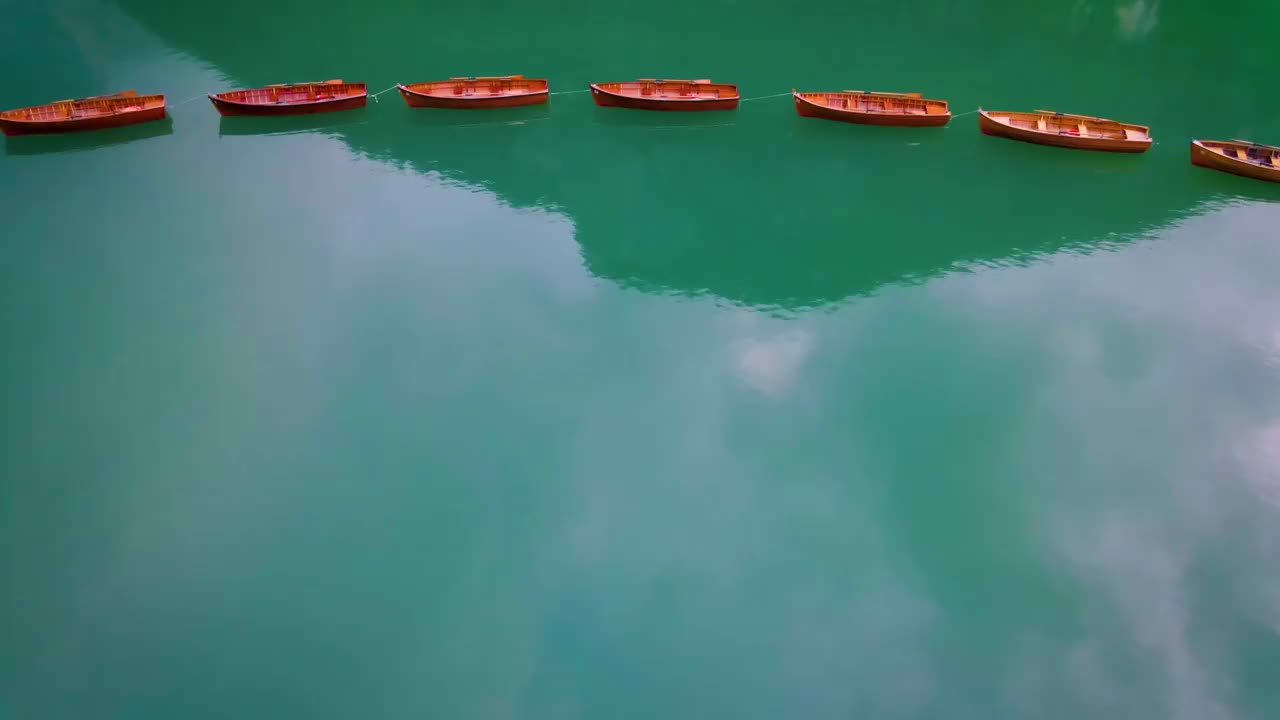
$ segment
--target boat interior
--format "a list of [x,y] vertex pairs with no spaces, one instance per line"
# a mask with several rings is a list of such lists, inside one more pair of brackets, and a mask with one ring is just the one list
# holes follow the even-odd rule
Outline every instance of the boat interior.
[[1229,158],[1239,160],[1266,167],[1280,169],[1280,149],[1267,146],[1250,145],[1246,146],[1227,144],[1204,143],[1205,147]]
[[404,85],[409,91],[421,94],[450,97],[483,97],[523,95],[546,92],[548,88],[548,81],[544,79],[530,79],[520,76],[453,78],[447,80]]
[[598,87],[610,92],[631,96],[678,99],[729,98],[737,97],[739,93],[736,86],[728,84],[718,84],[705,80],[664,80],[642,79],[630,82],[608,83],[598,83]]
[[1150,137],[1145,130],[1137,126],[1125,125],[1115,121],[1081,116],[1051,113],[1020,113],[1004,114],[992,113],[991,118],[1004,122],[1012,127],[1044,133],[1101,139],[1120,140],[1146,140]]
[[13,110],[0,113],[0,117],[7,119],[38,122],[46,122],[106,116],[127,112],[164,106],[164,95],[138,96],[133,90],[115,95],[73,100],[66,100],[35,107]]
[[855,112],[882,113],[912,115],[943,115],[949,113],[946,101],[922,99],[918,93],[899,94],[895,93],[867,93],[856,91],[846,91],[837,93],[816,92],[812,93],[798,93],[801,97],[811,102],[834,109]]
[[218,99],[247,104],[298,104],[336,100],[359,95],[366,93],[365,83],[345,83],[338,80],[319,83],[306,83],[269,86],[262,88],[234,91],[215,95]]

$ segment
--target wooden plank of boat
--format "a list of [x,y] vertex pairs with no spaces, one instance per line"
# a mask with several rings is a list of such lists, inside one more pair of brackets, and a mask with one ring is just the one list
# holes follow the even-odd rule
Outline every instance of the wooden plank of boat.
[[1192,140],[1190,147],[1191,161],[1193,165],[1260,180],[1280,182],[1280,148],[1258,144],[1243,140],[1218,141],[1206,140]]
[[446,80],[397,85],[400,95],[411,108],[489,109],[513,107],[547,103],[549,94],[548,81],[544,79],[532,79],[519,75],[492,77],[457,77]]
[[0,131],[7,135],[48,134],[104,129],[163,119],[166,115],[165,97],[161,94],[140,96],[133,89],[114,94],[77,99],[58,100],[52,103],[0,112]]
[[591,83],[589,87],[594,101],[598,106],[663,111],[707,111],[735,109],[739,105],[740,96],[737,86],[732,84],[714,83],[707,79],[687,80],[665,79],[640,79],[628,82]]
[[339,80],[330,81],[270,85],[260,88],[239,90],[209,95],[210,100],[220,114],[226,116],[252,115],[257,116],[294,115],[347,110],[363,107],[367,104],[367,91],[365,83],[350,83]]
[[934,127],[947,125],[951,117],[946,101],[926,99],[919,93],[897,93],[850,90],[839,92],[798,92],[793,90],[792,96],[796,112],[801,116],[861,124],[885,126]]
[[1015,112],[979,110],[979,126],[983,134],[1032,143],[1075,149],[1115,152],[1140,153],[1150,149],[1152,142],[1148,127],[1089,116],[1068,114],[1045,110],[1036,110],[1032,112]]

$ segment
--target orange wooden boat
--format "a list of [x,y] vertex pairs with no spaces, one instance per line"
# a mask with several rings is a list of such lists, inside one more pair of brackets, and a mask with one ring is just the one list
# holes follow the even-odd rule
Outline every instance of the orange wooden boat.
[[934,127],[947,125],[951,117],[947,101],[924,99],[920,93],[893,93],[850,90],[839,92],[798,92],[793,90],[792,95],[796,112],[802,116],[862,124],[888,126]]
[[548,99],[548,81],[544,79],[528,79],[520,75],[493,77],[457,77],[442,81],[427,82],[396,86],[407,105],[417,108],[484,109],[514,107],[546,103]]
[[739,105],[740,96],[736,85],[713,83],[709,80],[640,79],[628,82],[594,83],[589,85],[594,102],[599,106],[662,111],[706,111],[735,109]]
[[1225,141],[1193,140],[1191,144],[1191,161],[1193,165],[1256,179],[1280,183],[1280,148],[1238,140]]
[[1027,142],[1074,149],[1134,153],[1144,152],[1152,146],[1152,139],[1146,126],[1122,123],[1107,119],[1042,110],[1031,112],[1007,112],[979,110],[980,129],[984,134]]
[[132,89],[115,94],[79,99],[62,100],[43,105],[0,112],[0,131],[7,135],[46,134],[104,129],[163,119],[166,115],[165,95],[139,95]]
[[330,80],[323,82],[271,85],[261,88],[241,90],[209,95],[210,100],[222,116],[237,116],[248,115],[259,116],[292,115],[339,111],[365,107],[367,100],[366,83],[348,83],[341,80]]

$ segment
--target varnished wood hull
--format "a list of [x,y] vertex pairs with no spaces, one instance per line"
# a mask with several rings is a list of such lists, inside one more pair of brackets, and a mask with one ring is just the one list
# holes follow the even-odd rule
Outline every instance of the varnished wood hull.
[[1124,153],[1143,153],[1151,147],[1151,141],[1139,142],[1118,139],[1085,137],[1046,133],[1028,129],[1013,127],[990,118],[985,111],[979,111],[979,123],[981,132],[986,135],[1042,145],[1072,149]]
[[402,98],[409,107],[418,108],[459,109],[498,109],[543,104],[547,103],[549,94],[547,91],[517,95],[506,95],[494,97],[444,97],[413,92],[402,86],[398,89]]
[[591,91],[593,100],[597,106],[622,108],[639,110],[684,112],[733,110],[738,107],[740,98],[736,96],[728,98],[695,98],[687,99],[638,97],[609,92],[592,84]]
[[1199,140],[1192,140],[1190,147],[1190,157],[1192,165],[1259,180],[1280,183],[1280,167],[1273,166],[1269,168],[1261,165],[1227,157],[1206,147]]
[[223,116],[290,116],[350,110],[365,107],[367,103],[367,94],[351,96],[311,102],[270,104],[246,103],[228,101],[213,95],[209,96],[214,108]]
[[938,127],[945,126],[951,118],[950,114],[929,115],[925,114],[917,115],[897,113],[865,112],[832,108],[806,100],[797,93],[793,93],[793,99],[796,111],[802,117],[817,118],[864,125],[912,127]]
[[166,115],[166,107],[156,107],[99,116],[48,121],[19,121],[0,119],[0,132],[8,136],[66,133],[99,130],[165,119]]

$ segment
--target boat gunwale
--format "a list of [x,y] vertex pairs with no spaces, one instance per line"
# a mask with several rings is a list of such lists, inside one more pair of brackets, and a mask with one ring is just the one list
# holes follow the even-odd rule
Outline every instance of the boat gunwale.
[[1053,117],[1057,117],[1070,118],[1087,121],[1091,121],[1095,123],[1114,124],[1129,128],[1139,129],[1149,134],[1151,127],[1134,123],[1127,123],[1113,119],[1047,110],[1042,110],[1038,109],[1030,112],[1022,111],[987,111],[1013,115],[1017,114],[1030,115],[1043,115]]
[[1280,147],[1271,146],[1258,143],[1230,140],[1232,141],[1193,139],[1191,145],[1232,163],[1247,167],[1267,170],[1280,176],[1280,165],[1275,164],[1273,158],[1273,164],[1263,164],[1249,159],[1236,156],[1229,156],[1209,145],[1224,147],[1249,149],[1250,148],[1265,149],[1274,154],[1280,154]]
[[1071,113],[1058,113],[1048,110],[987,110],[979,109],[978,113],[992,122],[1023,131],[1032,132],[1056,138],[1060,133],[1046,131],[1036,128],[1025,128],[1002,122],[991,115],[1005,115],[1010,118],[1014,115],[1032,115],[1032,117],[1069,118],[1114,126],[1127,129],[1136,129],[1143,132],[1147,137],[1133,140],[1129,138],[1095,137],[1091,140],[1108,140],[1118,142],[1152,142],[1151,133],[1151,128],[1134,123],[1125,123],[1109,118],[1095,118],[1091,115],[1078,115]]
[[792,90],[793,97],[809,105],[829,111],[860,115],[891,116],[920,117],[921,116],[905,112],[885,111],[867,109],[845,108],[837,108],[817,103],[804,95],[831,95],[861,97],[885,97],[914,100],[923,103],[937,103],[943,105],[947,110],[942,113],[925,113],[924,117],[949,118],[953,115],[950,110],[948,101],[927,98],[901,93],[885,93],[870,91],[805,91]]
[[[455,101],[490,102],[506,98],[535,97],[541,95],[549,95],[549,81],[542,79],[528,79],[517,76],[508,76],[492,78],[451,78],[447,80],[408,84],[398,83],[396,87],[401,92],[419,97]],[[425,85],[455,81],[488,80],[505,80],[508,79],[524,80],[526,82],[541,82],[546,85],[543,89],[524,92],[505,93],[496,95],[471,95],[437,94],[413,89],[412,85]]]
[[1199,144],[1206,149],[1211,149],[1205,143],[1216,145],[1236,147],[1254,148],[1270,150],[1274,152],[1280,152],[1280,147],[1263,144],[1250,141],[1236,139],[1228,140],[1218,140],[1194,139],[1190,142],[1194,144]]
[[978,114],[989,121],[1009,128],[1016,132],[1025,132],[1048,137],[1063,137],[1060,133],[1039,130],[1038,128],[1028,128],[1016,126],[998,119],[992,115],[1010,117],[1014,116],[1051,117],[1069,118],[1116,127],[1141,131],[1146,136],[1142,138],[1115,138],[1084,136],[1072,136],[1083,140],[1100,141],[1111,143],[1146,144],[1153,144],[1154,141],[1150,134],[1150,127],[1132,123],[1126,123],[1112,119],[1049,111],[995,111],[979,109]]
[[620,85],[630,83],[642,82],[640,79],[631,81],[616,81],[605,83],[589,83],[589,89],[614,97],[630,100],[639,100],[651,102],[678,103],[694,103],[723,102],[736,100],[741,101],[740,92],[736,84],[728,83],[704,83],[692,81],[653,80],[644,82],[654,82],[660,84],[670,82],[704,86],[732,88],[734,94],[730,96],[702,97],[661,97],[633,95],[610,90],[601,87],[602,84]]
[[277,102],[265,103],[231,99],[225,96],[235,93],[244,93],[272,89],[285,89],[332,86],[336,84],[331,82],[317,82],[315,83],[303,83],[271,85],[254,88],[248,88],[208,94],[209,99],[213,102],[243,107],[265,108],[282,107],[296,107],[314,105],[321,105],[347,101],[363,97],[368,98],[367,84],[358,82],[342,83],[340,85],[360,86],[365,88],[359,92],[334,97],[283,103]]

